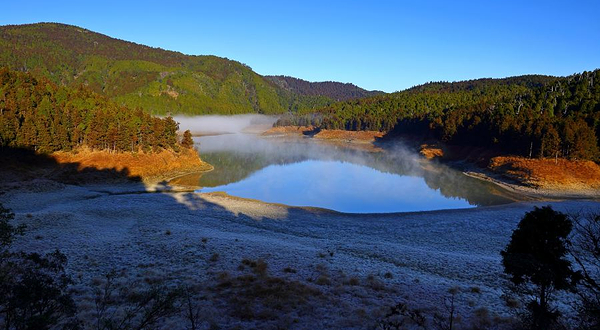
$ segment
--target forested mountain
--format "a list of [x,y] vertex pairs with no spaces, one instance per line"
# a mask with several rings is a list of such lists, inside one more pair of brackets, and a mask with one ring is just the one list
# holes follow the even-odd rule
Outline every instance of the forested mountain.
[[146,113],[140,109],[134,110],[118,104],[82,86],[76,89],[57,85],[45,78],[34,78],[31,73],[10,71],[6,68],[0,68],[0,146],[31,148],[41,152],[66,151],[83,146],[98,150],[122,151],[155,150],[178,150],[180,146],[177,135],[178,125],[171,117],[162,119]]
[[353,84],[328,81],[324,82],[312,82],[288,76],[266,76],[264,77],[286,90],[290,91],[296,94],[311,96],[323,96],[331,99],[335,101],[343,101],[367,97],[384,93],[380,91],[368,91]]
[[302,125],[311,124],[324,128],[354,130],[376,130],[388,132],[388,136],[407,134],[425,136],[458,145],[472,145],[498,149],[506,153],[534,157],[563,157],[573,159],[599,160],[600,114],[600,70],[565,77],[525,76],[502,79],[483,79],[453,83],[430,83],[396,93],[337,103],[317,110],[283,118],[279,121],[279,125],[298,124]]
[[325,106],[333,102],[328,98],[296,94],[280,87],[254,72],[247,66],[238,62],[214,56],[192,56],[115,39],[107,36],[74,26],[52,23],[38,23],[40,24],[0,26],[0,65],[14,70],[31,72],[37,77],[46,77],[58,85],[76,87],[82,84],[95,92],[106,96],[120,104],[133,108],[140,107],[153,114],[179,113],[192,114],[220,114],[255,113],[273,114]]

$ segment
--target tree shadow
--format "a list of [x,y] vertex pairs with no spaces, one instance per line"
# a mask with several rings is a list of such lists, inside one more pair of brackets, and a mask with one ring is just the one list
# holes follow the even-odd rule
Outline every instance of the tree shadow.
[[42,178],[66,184],[73,184],[77,185],[91,183],[136,183],[141,184],[142,178],[138,176],[133,176],[127,168],[120,170],[114,168],[108,169],[99,169],[91,167],[82,167],[80,163],[60,163],[50,155],[38,153],[31,149],[23,148],[2,147],[0,150],[0,182],[14,182],[30,180]]
[[[26,189],[33,192],[45,191],[57,186],[51,183],[56,183],[73,186],[83,186],[98,193],[110,195],[127,195],[151,193],[165,196],[158,201],[163,207],[168,208],[174,203],[185,205],[190,211],[210,210],[223,216],[232,217],[240,217],[244,220],[263,220],[254,216],[245,217],[239,210],[229,210],[224,206],[209,201],[200,195],[188,190],[176,189],[169,181],[165,180],[150,184],[145,183],[142,177],[130,174],[129,168],[115,169],[117,168],[101,169],[90,167],[83,167],[79,162],[61,163],[50,155],[38,153],[31,149],[25,148],[1,147],[0,152],[0,196],[11,190]],[[67,204],[69,197],[64,197]]]
[[304,136],[313,137],[321,131],[322,130],[318,127],[314,127],[313,129],[304,131],[302,133]]

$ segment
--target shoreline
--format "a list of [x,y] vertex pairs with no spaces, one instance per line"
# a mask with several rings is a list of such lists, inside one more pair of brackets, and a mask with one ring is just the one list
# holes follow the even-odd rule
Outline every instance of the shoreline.
[[[500,251],[522,216],[534,206],[544,206],[544,201],[529,201],[483,207],[461,209],[370,214],[337,212],[325,209],[296,207],[241,198],[220,193],[198,193],[171,191],[156,192],[138,191],[135,184],[116,186],[107,183],[82,186],[55,183],[41,179],[7,191],[1,197],[2,203],[16,213],[15,222],[29,226],[26,235],[15,242],[15,249],[42,252],[58,249],[68,257],[68,271],[76,279],[79,290],[76,299],[81,306],[93,306],[92,284],[113,269],[125,269],[122,280],[126,283],[141,279],[168,284],[198,283],[197,295],[212,297],[206,301],[208,308],[226,311],[234,310],[237,305],[226,297],[245,292],[222,284],[229,280],[249,275],[244,260],[264,260],[271,278],[312,288],[328,301],[326,314],[321,313],[322,300],[309,300],[298,305],[309,321],[324,315],[331,328],[337,328],[352,318],[354,311],[362,309],[369,312],[344,328],[362,329],[378,320],[379,312],[402,301],[414,307],[436,311],[449,288],[460,287],[461,293],[455,305],[468,320],[476,307],[486,307],[493,315],[510,316],[510,308],[503,303],[500,261]],[[560,211],[587,209],[600,211],[600,204],[587,201],[556,201],[548,203]],[[251,328],[254,323],[238,319],[234,314],[223,313],[215,316],[214,322],[226,329],[236,324]],[[278,311],[278,320],[293,315],[293,311]],[[321,323],[308,324],[313,328],[324,328]],[[171,321],[178,325],[182,321],[175,316]]]
[[[585,184],[580,188],[574,188],[566,184],[541,181],[541,186],[537,187],[527,183],[527,178],[508,178],[502,173],[496,172],[489,168],[483,168],[466,159],[453,160],[444,158],[445,148],[438,143],[430,144],[423,144],[408,140],[408,144],[426,161],[433,161],[438,160],[447,165],[461,171],[464,175],[494,184],[511,192],[522,195],[527,198],[556,200],[565,199],[600,199],[600,190]],[[378,146],[373,143],[384,134],[380,132],[362,131],[358,132],[341,130],[323,130],[310,126],[279,126],[264,132],[260,135],[268,137],[291,136],[312,138],[322,142],[334,144],[339,146],[377,152],[385,151],[385,146]],[[543,185],[554,185],[559,188],[548,188]]]
[[[240,302],[229,297],[243,297],[247,286],[227,285],[253,274],[257,286],[272,282],[283,283],[283,289],[302,287],[315,294],[299,303],[294,310],[269,309],[278,321],[294,317],[297,310],[301,311],[307,328],[335,328],[362,329],[376,323],[386,310],[399,302],[431,312],[443,312],[439,305],[450,288],[460,288],[455,307],[464,316],[463,323],[468,325],[478,307],[486,308],[493,317],[509,318],[512,310],[502,301],[503,284],[501,280],[500,253],[522,216],[534,206],[552,205],[555,209],[566,212],[582,210],[600,211],[600,202],[578,200],[545,201],[541,200],[520,201],[499,205],[459,209],[384,213],[346,213],[322,208],[293,206],[243,198],[217,192],[196,193],[182,186],[142,181],[130,181],[119,184],[104,181],[85,185],[59,182],[51,176],[30,179],[14,187],[3,186],[0,201],[17,215],[14,222],[28,226],[27,234],[15,242],[15,248],[38,252],[61,250],[68,258],[67,270],[76,280],[77,292],[75,298],[82,314],[92,313],[94,284],[113,269],[123,269],[121,283],[135,283],[140,280],[170,285],[191,284],[195,289],[194,296],[211,298],[203,301],[206,310],[223,312],[212,314],[210,321],[223,328],[240,327],[253,328],[255,321],[240,319],[234,312],[241,306],[261,303],[253,296]],[[249,266],[254,260],[265,264],[265,275],[257,276]],[[177,315],[169,319],[170,324],[183,324],[184,320]],[[182,172],[163,172],[163,183],[169,175],[186,174]],[[366,311],[359,317],[354,317],[359,310]]]
[[485,170],[481,170],[473,168],[462,172],[465,175],[473,178],[492,183],[502,188],[525,196],[531,198],[542,200],[576,200],[580,199],[585,200],[600,200],[600,192],[592,189],[570,190],[556,190],[544,188],[535,188],[509,182],[499,174],[495,174]]
[[359,131],[331,130],[327,129],[321,130],[312,126],[277,126],[263,132],[258,136],[269,138],[304,138],[313,139],[318,142],[337,146],[345,148],[355,149],[370,152],[381,152],[384,150],[373,143],[378,139],[384,135],[380,132],[374,131]]

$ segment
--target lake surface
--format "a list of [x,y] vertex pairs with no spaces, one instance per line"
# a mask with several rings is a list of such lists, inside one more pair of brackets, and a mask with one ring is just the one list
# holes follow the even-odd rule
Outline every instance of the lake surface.
[[424,160],[399,144],[382,152],[367,152],[324,143],[310,138],[261,137],[257,135],[236,133],[195,138],[196,145],[199,149],[202,159],[213,165],[215,170],[205,173],[192,174],[175,179],[173,183],[197,186],[199,192],[211,192],[222,191],[234,196],[290,205],[318,207],[344,212],[363,213],[401,212],[463,208],[508,203],[516,200],[508,192],[492,184],[468,177],[449,167]]

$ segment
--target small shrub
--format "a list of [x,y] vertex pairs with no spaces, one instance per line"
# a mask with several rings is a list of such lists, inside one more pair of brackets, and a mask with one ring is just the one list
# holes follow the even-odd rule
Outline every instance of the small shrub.
[[320,275],[315,282],[316,284],[321,285],[330,285],[331,283],[330,279],[325,275]]
[[376,291],[381,291],[385,289],[385,288],[384,284],[373,275],[372,274],[368,276],[367,279],[368,286],[372,289]]
[[320,273],[326,273],[327,271],[327,265],[326,265],[322,263],[317,265],[316,264],[315,269]]
[[298,272],[294,269],[289,267],[287,267],[282,270],[286,273],[296,273]]
[[492,319],[489,312],[486,308],[482,307],[477,309],[476,309],[473,314],[472,320],[472,324],[471,328],[474,330],[479,330],[488,329],[495,323]]
[[478,287],[471,287],[470,290],[471,294],[472,293],[480,294],[481,293],[481,289]]
[[243,265],[249,266],[249,267],[253,268],[257,266],[256,262],[249,259],[246,259],[246,258],[242,260],[241,263]]
[[358,277],[354,276],[353,276],[349,278],[349,279],[346,283],[351,286],[355,286],[360,284],[360,281]]
[[516,299],[512,297],[505,297],[504,300],[507,307],[512,308],[518,308],[521,306],[520,302]]
[[254,269],[254,272],[259,276],[263,277],[267,275],[268,265],[263,259],[259,259],[256,263],[256,265]]
[[392,279],[393,278],[393,274],[391,272],[387,272],[384,274],[384,278],[388,279]]
[[215,262],[219,260],[220,255],[217,253],[213,253],[209,260],[212,262]]
[[420,310],[408,308],[406,304],[400,303],[391,307],[382,319],[378,320],[376,327],[377,329],[388,330],[397,329],[395,330],[406,329],[427,329],[426,324],[426,318]]

